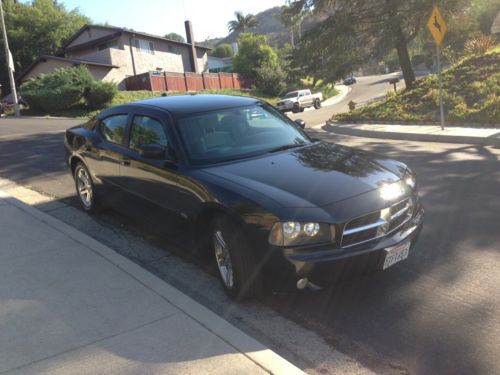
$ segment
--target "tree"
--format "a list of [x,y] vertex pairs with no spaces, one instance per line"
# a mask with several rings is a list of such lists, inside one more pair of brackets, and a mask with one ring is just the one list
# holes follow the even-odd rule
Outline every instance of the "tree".
[[255,79],[257,88],[263,92],[270,95],[279,95],[285,89],[286,73],[283,71],[278,53],[268,44],[266,36],[247,33],[242,33],[239,39],[239,49],[238,53],[233,60],[233,71],[241,74],[245,77]]
[[164,37],[168,39],[180,42],[186,42],[183,36],[174,32],[167,33]]
[[228,22],[228,28],[230,32],[239,32],[243,33],[249,30],[249,29],[257,27],[259,24],[257,20],[254,15],[250,14],[245,15],[240,11],[236,11],[234,14],[236,19]]
[[279,66],[279,60],[278,55],[274,49],[267,44],[267,39],[265,35],[259,35],[248,33],[240,34],[238,54],[233,58],[233,69],[234,71],[243,75],[248,78],[256,78],[256,69],[260,67],[265,63],[268,63],[272,66]]
[[[19,2],[14,0],[3,0],[6,28],[17,75],[39,56],[45,54],[54,54],[66,40],[85,24],[90,23],[90,19],[82,15],[76,9],[69,11],[61,4],[53,0],[34,0],[30,3]],[[5,87],[9,87],[4,53],[0,53],[0,83]]]
[[212,56],[218,57],[220,58],[229,57],[233,55],[233,50],[230,44],[226,43],[222,43],[217,46],[212,54]]
[[[318,80],[322,80],[325,83],[333,83],[351,73],[357,67],[364,63],[368,57],[367,52],[370,48],[356,48],[352,46],[359,46],[359,42],[356,38],[353,32],[354,27],[350,19],[338,14],[330,17],[328,23],[319,23],[312,27],[306,31],[302,40],[298,45],[288,56],[289,65],[288,72],[288,76],[291,81],[297,81],[302,78],[309,77],[313,78],[313,87]],[[329,22],[333,23],[337,26],[333,31]]]
[[[415,80],[415,76],[408,51],[408,45],[417,35],[424,26],[434,5],[435,0],[373,0],[369,1],[361,0],[293,0],[290,5],[297,11],[305,12],[309,11],[322,12],[330,14],[321,24],[330,31],[332,43],[337,38],[348,37],[354,44],[349,44],[348,49],[363,49],[366,57],[383,57],[392,49],[396,50],[399,62],[407,88],[411,88]],[[456,8],[465,0],[441,0],[442,8],[451,13]],[[351,27],[345,30],[337,25],[341,20],[348,20]]]
[[304,13],[296,11],[292,6],[288,5],[281,6],[281,12],[279,18],[282,23],[285,27],[289,29],[290,35],[290,44],[292,48],[295,48],[295,31],[297,30],[298,37],[298,41],[300,41],[302,36],[302,23],[304,19]]

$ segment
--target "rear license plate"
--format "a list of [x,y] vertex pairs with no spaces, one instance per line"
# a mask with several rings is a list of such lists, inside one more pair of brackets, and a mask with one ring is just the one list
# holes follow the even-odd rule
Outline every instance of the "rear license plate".
[[384,270],[398,262],[399,262],[407,258],[409,254],[409,250],[411,245],[410,241],[393,247],[387,248],[384,250],[385,256],[382,268]]

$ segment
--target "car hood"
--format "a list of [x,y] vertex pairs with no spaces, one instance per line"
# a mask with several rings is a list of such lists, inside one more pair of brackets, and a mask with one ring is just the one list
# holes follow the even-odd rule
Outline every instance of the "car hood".
[[324,142],[318,142],[304,147],[235,162],[204,168],[205,172],[248,188],[273,200],[284,207],[320,207],[356,196],[378,188],[383,184],[398,181],[404,171],[400,164],[381,157],[351,148]]

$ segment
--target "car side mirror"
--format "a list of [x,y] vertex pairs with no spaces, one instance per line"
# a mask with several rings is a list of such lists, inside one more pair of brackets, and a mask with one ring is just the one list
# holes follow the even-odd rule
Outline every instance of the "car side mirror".
[[161,145],[157,144],[146,144],[138,147],[139,154],[145,158],[152,159],[165,159],[167,155],[167,148]]
[[296,119],[295,122],[300,128],[304,129],[306,125],[305,121],[301,119]]

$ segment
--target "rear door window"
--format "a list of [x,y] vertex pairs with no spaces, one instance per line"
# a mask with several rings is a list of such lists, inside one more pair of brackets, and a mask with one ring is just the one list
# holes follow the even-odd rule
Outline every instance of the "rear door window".
[[100,126],[100,132],[103,137],[109,142],[117,144],[122,144],[127,124],[128,115],[113,115],[102,120]]
[[161,145],[166,149],[168,145],[168,140],[164,129],[160,121],[159,121],[147,116],[140,116],[140,115],[133,118],[130,136],[129,147],[134,150],[139,151],[141,146],[150,145]]

